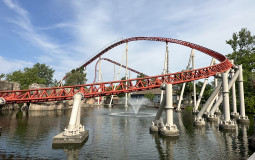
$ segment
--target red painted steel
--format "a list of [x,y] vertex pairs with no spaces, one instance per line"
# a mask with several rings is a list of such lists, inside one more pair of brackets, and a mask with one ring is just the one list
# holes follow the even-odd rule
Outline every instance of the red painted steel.
[[[101,60],[105,60],[114,64],[115,64],[124,68],[126,68],[126,66],[124,65],[122,65],[119,63],[107,58],[101,58]],[[127,69],[133,72],[138,74],[142,74],[146,77],[148,77],[148,75],[142,73],[129,67],[127,67]],[[95,69],[95,75],[93,83],[97,82],[96,81],[97,76],[96,72],[97,66],[100,60],[100,59],[96,62]]]
[[[105,53],[111,49],[121,44],[126,43],[133,41],[145,40],[175,43],[178,44],[193,48],[219,60],[221,63],[212,66],[181,72],[174,73],[165,75],[161,75],[149,77],[117,81],[88,84],[72,86],[57,87],[25,90],[9,91],[0,91],[0,97],[3,97],[6,101],[6,103],[15,103],[34,102],[57,101],[71,99],[75,93],[79,92],[83,93],[85,97],[92,97],[110,95],[122,93],[126,93],[131,92],[150,89],[157,88],[164,82],[166,83],[177,84],[200,79],[212,76],[219,72],[220,73],[228,70],[233,66],[224,55],[214,51],[198,45],[192,43],[174,39],[169,38],[153,37],[134,37],[132,38],[124,39],[108,47],[103,50],[98,54],[87,62],[81,67],[85,67],[97,58]],[[118,86],[114,89],[114,85]]]

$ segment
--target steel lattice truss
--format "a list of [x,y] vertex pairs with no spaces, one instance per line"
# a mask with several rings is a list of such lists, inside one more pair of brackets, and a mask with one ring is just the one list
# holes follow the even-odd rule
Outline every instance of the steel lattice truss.
[[[220,61],[220,63],[212,66],[181,72],[164,75],[133,79],[107,82],[80,85],[59,87],[47,88],[33,89],[27,90],[5,91],[0,91],[0,97],[4,98],[7,103],[15,103],[34,102],[57,101],[72,99],[73,95],[78,92],[83,93],[85,97],[95,97],[99,96],[112,95],[122,93],[126,93],[157,88],[164,82],[165,83],[177,84],[192,81],[209,77],[214,75],[217,73],[221,73],[228,70],[233,66],[224,55],[214,51],[198,45],[192,43],[170,38],[150,37],[135,37],[131,38],[125,39],[111,45],[100,52],[83,65],[80,67],[85,67],[102,55],[111,49],[121,44],[126,43],[133,41],[137,41],[144,40],[165,42],[174,43],[186,46],[197,50],[209,55]],[[118,86],[115,89],[114,85]]]

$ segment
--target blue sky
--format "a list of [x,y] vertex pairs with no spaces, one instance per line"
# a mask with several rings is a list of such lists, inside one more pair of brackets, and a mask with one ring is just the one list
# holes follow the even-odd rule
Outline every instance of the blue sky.
[[[67,0],[1,0],[0,5],[0,73],[7,73],[27,67],[31,67],[35,63],[45,63],[51,66],[55,71],[54,78],[59,79],[63,77],[65,73],[81,65],[90,57],[102,48],[121,38],[126,38],[138,36],[148,36],[163,37],[179,39],[195,43],[219,52],[223,54],[227,54],[232,52],[231,47],[224,42],[231,38],[233,33],[238,31],[244,27],[251,31],[254,36],[255,32],[255,21],[253,20],[255,16],[255,0],[223,0],[219,1],[207,0],[185,1],[161,0],[157,1],[153,0],[141,0],[137,1],[125,0],[122,1],[118,0],[102,1],[94,0],[77,0],[73,1]],[[129,42],[128,65],[132,68],[150,75],[158,75],[162,72],[165,50],[165,44],[157,42]],[[183,47],[178,45],[169,44],[170,60],[170,71],[175,72],[186,68],[190,52],[190,48]],[[125,45],[121,45],[103,56],[114,60],[120,63],[125,49]],[[113,79],[113,65],[107,62],[102,62],[102,69],[104,81],[109,81]],[[196,68],[208,66],[212,58],[195,51],[196,57]],[[87,69],[89,82],[93,81],[95,63],[92,63]],[[135,73],[130,76],[135,77]]]

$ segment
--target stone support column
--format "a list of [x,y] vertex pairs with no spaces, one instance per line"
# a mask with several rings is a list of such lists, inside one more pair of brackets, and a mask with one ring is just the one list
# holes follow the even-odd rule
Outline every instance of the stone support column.
[[240,71],[239,74],[238,84],[239,90],[239,95],[240,115],[238,119],[237,120],[238,123],[248,123],[250,122],[248,118],[245,114],[245,107],[244,96],[243,81],[243,74],[242,65],[239,65],[238,67]]
[[165,107],[166,117],[166,124],[161,128],[160,129],[160,134],[165,136],[174,137],[178,137],[179,135],[179,130],[178,130],[176,125],[173,122],[173,108],[174,110],[173,104],[172,97],[173,99],[172,94],[172,84],[166,84],[165,86],[166,94],[165,92],[166,96],[166,103]]
[[223,103],[223,111],[224,117],[223,117],[224,119],[220,121],[220,123],[219,128],[222,129],[230,131],[235,131],[235,125],[234,121],[231,121],[230,118],[230,114],[229,99],[229,95],[228,78],[228,73],[222,73],[222,87]]

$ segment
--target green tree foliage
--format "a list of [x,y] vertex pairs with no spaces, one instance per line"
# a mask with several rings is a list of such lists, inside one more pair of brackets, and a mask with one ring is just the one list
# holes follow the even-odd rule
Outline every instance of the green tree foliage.
[[6,75],[2,73],[0,76],[0,80],[4,78],[5,76]]
[[184,92],[184,96],[187,96],[188,98],[188,105],[191,105],[191,100],[193,92],[193,82],[187,82],[185,86]]
[[243,28],[237,33],[233,33],[232,38],[232,39],[226,41],[226,43],[230,45],[234,51],[226,56],[230,59],[233,59],[235,64],[239,65],[242,64],[243,66],[244,86],[245,95],[246,109],[249,112],[253,112],[255,104],[255,93],[254,89],[255,73],[255,36],[250,34],[252,33],[245,28]]
[[28,89],[28,86],[33,83],[43,84],[47,86],[50,86],[48,85],[52,84],[52,79],[54,71],[53,69],[52,69],[48,66],[44,64],[37,63],[31,68],[29,68],[27,67],[22,70],[15,71],[6,75],[6,80],[8,81],[12,81],[17,82],[21,84],[21,89]]
[[149,99],[150,101],[154,101],[153,100],[155,96],[153,93],[150,92],[146,94],[145,93],[144,97]]
[[80,85],[85,84],[87,80],[86,77],[86,72],[85,74],[84,69],[79,69],[75,70],[71,70],[73,71],[67,73],[66,76],[67,78],[65,80],[65,86],[76,85]]
[[[205,87],[205,89],[201,100],[200,104],[203,104],[207,101],[211,94],[213,90],[213,86],[211,84],[207,84]],[[202,87],[204,83],[200,81],[198,81],[196,85],[197,93],[200,94]]]

